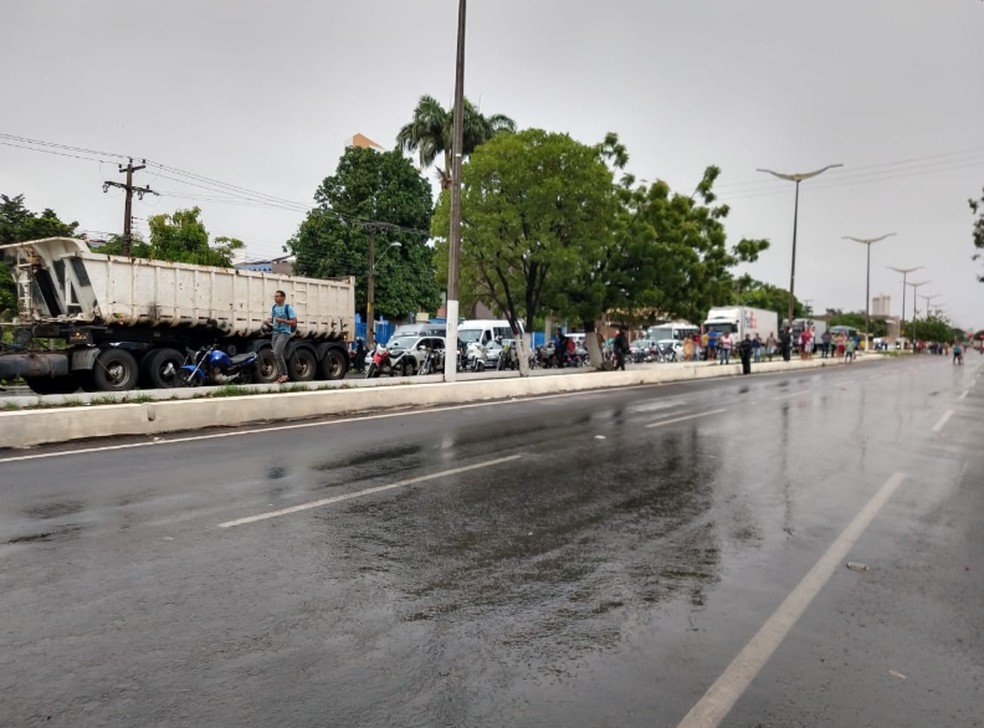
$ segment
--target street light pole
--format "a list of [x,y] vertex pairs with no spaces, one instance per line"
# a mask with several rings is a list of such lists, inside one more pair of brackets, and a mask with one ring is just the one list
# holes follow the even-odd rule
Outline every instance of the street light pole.
[[[376,271],[375,242],[375,232],[385,226],[369,223],[367,226],[369,234],[369,247],[367,293],[367,316],[366,347],[368,351],[372,350],[375,344],[374,321],[375,313],[374,309],[375,295],[375,289],[374,282]],[[401,247],[401,242],[391,242],[380,257],[380,260],[390,248]]]
[[[913,288],[913,315],[912,319],[913,335],[915,332],[915,328],[916,316],[917,312],[916,309],[917,297],[916,293],[918,288],[919,287],[928,283],[932,281],[924,281],[916,283],[908,283],[909,286]],[[913,340],[915,339],[915,336],[912,336]]]
[[919,294],[918,297],[924,300],[924,303],[926,311],[927,320],[931,313],[929,301],[933,299],[937,298],[942,294],[935,294],[927,296]]
[[461,227],[461,178],[463,143],[464,94],[463,89],[465,52],[466,0],[459,0],[452,138],[452,154],[448,281],[446,311],[446,331],[444,379],[447,383],[456,381],[457,363],[457,339],[459,258]]
[[844,236],[845,239],[865,244],[867,248],[866,292],[865,321],[865,352],[870,351],[870,342],[869,338],[870,334],[870,257],[871,245],[874,243],[895,235],[895,233],[889,233],[879,237],[867,239],[861,239],[850,236]]
[[906,282],[906,278],[909,273],[922,269],[924,266],[918,266],[911,268],[904,269],[888,266],[889,269],[903,274],[903,295],[901,309],[901,313],[899,335],[904,337],[905,310],[906,292],[907,283]]
[[756,171],[767,173],[779,178],[795,182],[794,223],[793,228],[791,270],[789,294],[787,312],[788,325],[792,327],[794,302],[795,268],[798,219],[798,203],[800,182],[817,176],[832,168],[844,166],[840,163],[825,166],[817,171],[805,173],[780,173],[772,170],[760,168]]

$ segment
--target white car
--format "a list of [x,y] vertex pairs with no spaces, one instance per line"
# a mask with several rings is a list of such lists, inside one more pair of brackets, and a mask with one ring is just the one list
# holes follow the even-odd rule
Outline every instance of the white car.
[[391,358],[395,360],[400,357],[395,369],[405,376],[411,376],[416,374],[431,349],[445,349],[445,337],[430,335],[425,336],[413,335],[393,336],[385,346],[389,350]]

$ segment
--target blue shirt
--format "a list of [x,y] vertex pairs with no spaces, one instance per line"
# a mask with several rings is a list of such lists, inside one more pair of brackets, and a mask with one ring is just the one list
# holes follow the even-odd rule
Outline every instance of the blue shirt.
[[289,319],[295,317],[294,310],[286,303],[282,306],[273,305],[272,310],[272,329],[273,333],[282,333],[291,334],[292,330],[289,324],[274,320],[277,318]]

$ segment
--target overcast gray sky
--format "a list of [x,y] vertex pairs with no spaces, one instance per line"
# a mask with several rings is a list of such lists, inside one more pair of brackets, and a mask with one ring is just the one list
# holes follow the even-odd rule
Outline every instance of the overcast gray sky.
[[[836,162],[846,165],[801,185],[796,294],[818,309],[864,310],[865,246],[841,238],[898,234],[872,247],[871,294],[888,293],[898,315],[902,296],[901,276],[885,268],[926,266],[908,279],[932,281],[918,289],[962,327],[984,327],[984,284],[977,283],[967,198],[980,196],[984,178],[984,6],[979,0],[698,0],[667,2],[644,0],[471,0],[467,23],[466,94],[486,113],[506,113],[522,127],[542,127],[592,144],[614,130],[630,150],[629,170],[644,180],[666,179],[675,190],[690,192],[709,163],[723,168],[718,191],[733,208],[727,224],[730,239],[768,237],[773,247],[747,272],[759,279],[788,288],[795,186],[755,172],[758,167],[801,173]],[[286,207],[221,203],[207,184],[151,166],[135,179],[165,194],[134,203],[138,218],[198,204],[210,234],[242,238],[252,256],[274,256],[295,231],[319,181],[333,173],[347,139],[359,131],[389,148],[422,93],[452,103],[457,0],[280,0],[172,0],[156,3],[115,0],[4,0],[0,28],[0,65],[5,71],[0,133],[133,156],[301,204]],[[0,193],[25,195],[30,209],[50,208],[89,231],[119,232],[122,224],[121,192],[102,193],[102,180],[122,180],[113,157],[91,153],[82,159],[21,149],[0,137]]]

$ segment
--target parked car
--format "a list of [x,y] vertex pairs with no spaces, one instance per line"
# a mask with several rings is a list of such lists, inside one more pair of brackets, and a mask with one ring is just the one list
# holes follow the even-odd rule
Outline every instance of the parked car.
[[387,343],[387,347],[395,358],[406,352],[407,356],[401,358],[402,374],[408,376],[416,374],[423,363],[430,349],[445,349],[445,337],[429,335],[422,336],[416,335],[393,336]]

